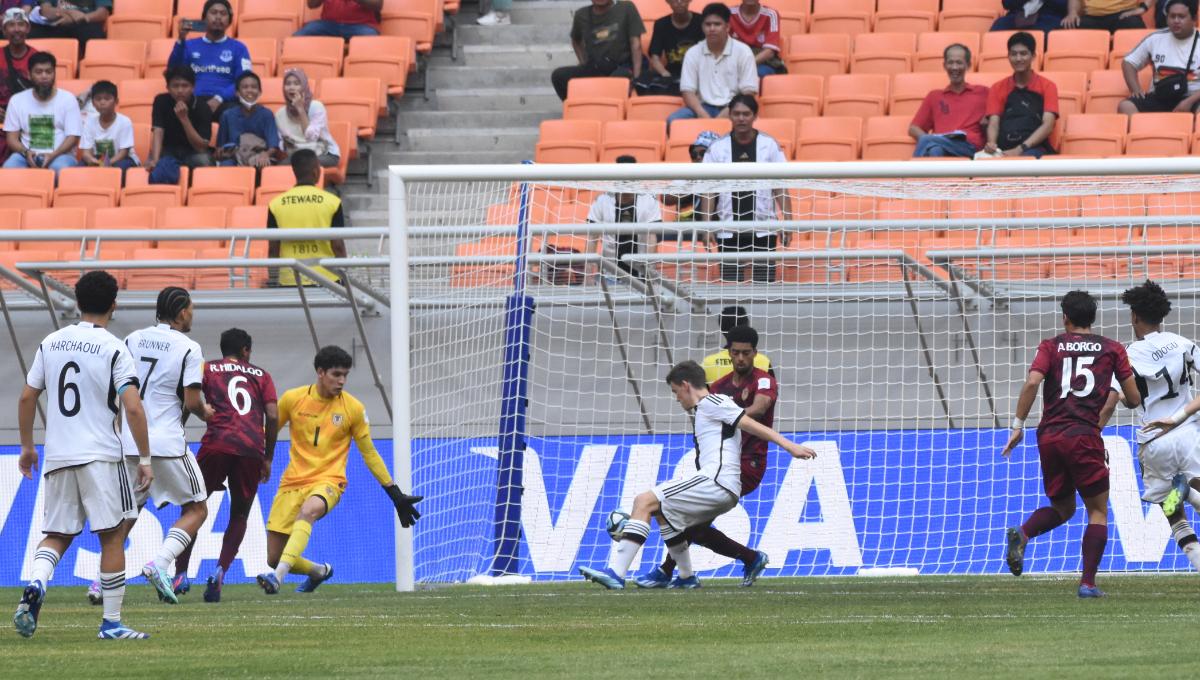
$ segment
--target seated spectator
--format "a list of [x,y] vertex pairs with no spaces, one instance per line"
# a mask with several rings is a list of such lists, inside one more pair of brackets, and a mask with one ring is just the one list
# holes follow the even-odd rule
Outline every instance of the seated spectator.
[[[756,99],[750,94],[737,94],[729,103],[729,114],[732,124],[732,133],[712,143],[703,160],[707,163],[783,163],[787,161],[777,141],[769,135],[753,128],[759,109]],[[761,189],[720,194],[714,212],[711,197],[706,197],[702,202],[702,213],[708,220],[731,221],[769,221],[777,219],[776,206],[786,220],[792,219],[791,201],[786,189]],[[775,250],[777,238],[774,232],[760,228],[748,231],[722,230],[714,233],[719,252],[767,252]],[[775,266],[773,262],[756,262],[749,266],[754,282],[772,282],[775,277]],[[741,281],[746,265],[736,262],[722,262],[720,268],[722,281]]]
[[270,110],[258,103],[261,93],[261,80],[254,72],[246,71],[238,77],[237,85],[238,105],[226,110],[220,118],[216,154],[221,166],[247,166],[259,168],[266,167],[283,158],[283,154],[274,115]]
[[144,166],[150,172],[149,181],[155,184],[175,184],[180,181],[180,166],[191,168],[212,166],[212,159],[209,153],[209,141],[212,135],[213,113],[205,100],[194,94],[196,75],[189,65],[168,66],[164,75],[169,92],[157,95],[152,104],[152,131],[151,150]]
[[729,27],[731,13],[728,7],[719,3],[710,3],[702,10],[702,24],[706,40],[691,47],[686,53],[681,71],[680,88],[685,106],[668,117],[668,124],[679,119],[729,117],[728,103],[738,94],[757,95],[759,82],[754,55],[748,46],[731,37]]
[[299,149],[309,149],[316,154],[320,165],[324,167],[336,167],[340,160],[340,149],[330,133],[325,107],[320,101],[314,100],[306,74],[300,69],[286,69],[283,83],[283,93],[286,104],[275,113],[275,121],[284,154],[289,158]]
[[117,85],[109,81],[101,79],[91,87],[91,101],[98,115],[89,117],[84,121],[80,150],[84,165],[98,167],[120,167],[123,171],[140,164],[136,154],[133,125],[128,117],[115,111],[119,102]]
[[999,81],[992,86],[988,94],[986,112],[988,117],[987,140],[984,151],[989,155],[1013,156],[1018,155],[1038,157],[1056,152],[1049,146],[1048,140],[1059,112],[1059,105],[1056,84],[1032,71],[1032,63],[1036,50],[1036,39],[1028,33],[1018,32],[1007,40],[1009,61],[1013,69],[1013,75]]
[[626,77],[636,80],[640,77],[643,65],[641,38],[645,28],[636,6],[631,2],[616,2],[612,0],[592,0],[592,4],[575,12],[570,36],[579,65],[561,67],[554,70],[551,76],[553,87],[561,100],[565,100],[569,81],[574,78],[595,77]]
[[38,52],[29,58],[32,87],[12,96],[6,109],[4,124],[10,156],[2,166],[6,168],[49,168],[57,172],[63,168],[76,166],[75,151],[81,133],[82,119],[77,99],[72,93],[56,88],[56,59],[52,53]]
[[[661,210],[656,198],[650,194],[619,192],[605,192],[596,196],[589,210],[587,221],[591,223],[651,223],[662,222]],[[642,266],[621,260],[622,255],[639,253],[640,233],[621,233],[612,238],[612,243],[608,243],[609,237],[605,237],[605,249],[613,248],[621,271],[644,280],[644,270]],[[616,158],[616,163],[637,163],[636,157],[623,155]]]
[[965,73],[970,70],[971,54],[966,46],[954,43],[944,50],[944,67],[950,82],[946,88],[932,90],[927,94],[910,125],[909,133],[917,142],[913,157],[935,157],[954,156],[972,158],[985,144],[982,124],[985,118],[988,87],[965,82]]
[[1146,27],[1141,15],[1148,10],[1148,6],[1144,0],[1068,0],[1068,14],[1061,22],[1062,28],[1103,29],[1111,32],[1121,29]]
[[321,8],[320,19],[305,24],[293,35],[300,36],[324,36],[341,37],[347,40],[355,36],[368,36],[379,35],[380,12],[383,4],[383,0],[307,0],[307,6],[311,9]]
[[704,35],[699,14],[690,11],[687,0],[667,0],[671,13],[658,19],[654,23],[649,51],[649,68],[635,85],[639,94],[650,95],[678,95],[680,75],[685,54],[693,46],[704,40]]
[[786,73],[786,68],[780,56],[780,20],[775,10],[760,4],[759,0],[744,0],[731,12],[730,32],[733,37],[750,47],[754,54],[759,78],[774,74]]
[[1046,32],[1061,28],[1063,20],[1068,10],[1068,0],[1003,0],[1003,6],[1007,13],[998,18],[988,30],[995,31],[1024,30],[1036,30]]
[[[1166,0],[1167,30],[1151,33],[1126,55],[1122,63],[1122,71],[1131,96],[1119,104],[1118,111],[1127,114],[1142,112],[1195,112],[1200,106],[1200,56],[1196,50],[1199,35],[1196,30],[1197,0]],[[1153,83],[1149,90],[1143,91],[1137,73],[1147,66],[1152,66]]]
[[511,16],[512,0],[494,0],[490,3],[490,7],[485,13],[484,8],[485,2],[480,2],[480,15],[477,20],[477,24],[485,26],[507,25],[511,25]]
[[168,59],[168,66],[190,66],[196,75],[195,86],[195,95],[203,100],[215,114],[221,106],[229,107],[236,104],[235,82],[241,73],[252,69],[252,64],[248,50],[244,44],[225,35],[231,22],[232,10],[228,0],[207,0],[203,9],[203,20],[206,26],[205,36],[186,40],[188,19],[181,18],[178,33],[179,38]]
[[[15,94],[29,88],[31,84],[28,61],[37,50],[26,43],[30,27],[26,14],[20,7],[11,7],[3,13],[3,34],[7,42],[3,49],[4,60],[0,64],[0,118],[3,118],[5,110],[11,97]],[[0,160],[7,157],[7,141],[0,134]]]
[[[696,214],[697,205],[701,199],[697,194],[667,194],[662,197],[665,204],[676,208],[676,222],[689,222],[696,221],[702,218]],[[702,163],[709,148],[721,137],[714,132],[705,130],[699,133],[696,139],[689,147],[689,155],[692,163]],[[664,240],[675,240],[682,237],[679,231],[669,231],[664,233]]]
[[105,24],[113,9],[113,0],[67,0],[61,3],[57,0],[42,0],[30,13],[30,37],[35,39],[48,38],[73,38],[79,42],[80,54],[83,54],[86,43],[91,39],[104,39],[106,35]]

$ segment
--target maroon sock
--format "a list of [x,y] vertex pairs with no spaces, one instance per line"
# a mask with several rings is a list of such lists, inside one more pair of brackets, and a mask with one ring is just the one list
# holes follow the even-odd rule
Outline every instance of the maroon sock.
[[720,555],[738,559],[747,564],[753,563],[757,556],[756,552],[732,539],[714,527],[710,526],[697,534],[694,542]]
[[1058,512],[1051,507],[1042,507],[1032,513],[1025,523],[1020,527],[1027,540],[1047,532],[1066,522]]
[[1083,571],[1081,581],[1081,585],[1095,586],[1095,577],[1106,546],[1108,534],[1107,525],[1089,524],[1085,530],[1082,540]]
[[223,537],[222,549],[219,558],[219,565],[223,573],[227,572],[237,554],[246,531],[247,521],[246,517],[235,516],[230,518]]

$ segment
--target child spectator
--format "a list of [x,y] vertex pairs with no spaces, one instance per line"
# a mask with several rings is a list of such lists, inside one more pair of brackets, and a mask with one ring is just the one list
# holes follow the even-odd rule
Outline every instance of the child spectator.
[[238,105],[225,111],[221,116],[218,137],[217,151],[220,166],[246,166],[262,168],[283,157],[274,114],[257,102],[261,95],[261,81],[258,75],[252,72],[244,72],[238,77],[236,85]]
[[80,147],[83,165],[97,167],[120,167],[123,171],[140,164],[134,148],[134,134],[132,122],[128,117],[116,111],[118,103],[118,90],[115,84],[104,79],[95,83],[91,89],[91,102],[98,113],[85,119]]
[[286,104],[275,113],[275,121],[286,157],[290,159],[295,152],[301,149],[309,149],[315,153],[322,167],[336,167],[340,159],[340,149],[329,131],[326,110],[320,101],[314,100],[307,76],[301,69],[286,69],[283,83],[283,93]]
[[175,184],[179,182],[181,164],[191,168],[213,165],[208,143],[212,133],[212,112],[205,99],[195,96],[196,73],[187,64],[168,67],[165,73],[168,91],[155,97],[152,107],[152,139],[150,155],[145,163],[152,184]]

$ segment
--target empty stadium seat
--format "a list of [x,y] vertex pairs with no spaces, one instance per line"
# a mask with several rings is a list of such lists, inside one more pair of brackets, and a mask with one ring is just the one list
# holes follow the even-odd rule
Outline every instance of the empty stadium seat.
[[1085,100],[1088,90],[1088,78],[1086,72],[1064,72],[1044,71],[1040,75],[1055,83],[1058,93],[1060,110],[1058,114],[1062,117],[1084,112]]
[[193,169],[191,187],[188,193],[187,204],[191,206],[213,206],[228,207],[251,204],[253,198],[256,170],[251,167],[202,167]]
[[814,0],[812,13],[809,18],[809,33],[841,34],[852,35],[870,32],[875,10],[875,0]]
[[147,47],[145,41],[133,40],[93,40],[88,42],[84,57],[79,66],[79,78],[97,80],[104,79],[116,82],[124,80],[138,79],[142,77],[146,59]]
[[355,36],[349,42],[349,48],[343,67],[343,75],[347,77],[377,77],[383,82],[389,95],[397,97],[403,95],[408,74],[415,64],[415,51],[412,39],[406,36]]
[[671,125],[669,138],[667,144],[666,161],[671,162],[690,162],[689,148],[703,131],[711,131],[722,136],[731,133],[731,122],[728,118],[718,119],[708,119],[683,119],[675,121]]
[[828,82],[822,108],[825,116],[857,116],[861,118],[886,114],[890,85],[890,76],[883,74],[846,74],[830,76]]
[[[655,264],[659,274],[666,279],[685,282],[702,283],[711,282],[717,278],[717,267],[714,263],[700,262],[664,262]],[[711,252],[708,245],[700,241],[673,240],[658,242],[654,247],[656,254],[702,253]]]
[[[1122,71],[1118,70],[1099,70],[1091,72],[1089,84],[1084,105],[1084,113],[1117,113],[1119,103],[1130,96]],[[1149,89],[1150,70],[1146,69],[1139,73],[1139,79],[1144,89]]]
[[919,72],[925,71],[932,72],[944,72],[944,49],[953,44],[963,44],[974,54],[979,53],[980,39],[977,33],[953,32],[926,32],[917,35],[917,48],[913,70]]
[[866,119],[862,143],[862,160],[905,160],[912,157],[916,142],[908,133],[912,117],[903,115],[871,117]]
[[150,125],[152,121],[152,106],[154,98],[166,90],[162,78],[147,78],[143,79],[119,81],[118,86],[119,104],[118,108],[119,112],[126,115],[136,125],[141,124]]
[[855,36],[850,65],[850,73],[906,73],[911,71],[916,47],[916,36],[911,33],[868,33]]
[[435,16],[436,4],[435,0],[384,0],[381,15],[380,31],[382,35],[409,37],[414,43],[416,52],[424,54],[431,51],[436,28],[437,17]]
[[342,61],[345,44],[343,38],[323,36],[303,36],[284,38],[278,68],[280,74],[289,68],[302,68],[311,81],[323,78],[335,78],[341,75]]
[[787,118],[798,120],[805,117],[819,115],[824,91],[824,78],[818,75],[804,74],[769,75],[761,80],[759,102],[760,108],[759,115],[772,118]]
[[967,32],[986,33],[1002,11],[1001,6],[991,0],[942,0],[941,10],[938,20],[938,30],[950,32]]
[[1061,148],[1062,153],[1097,156],[1114,156],[1123,154],[1125,136],[1128,126],[1129,117],[1123,114],[1077,114],[1066,117]]
[[785,158],[791,158],[794,150],[797,122],[792,119],[776,119],[759,117],[755,120],[754,128],[774,138],[781,148]]
[[278,39],[271,37],[256,37],[250,38],[242,37],[238,39],[245,44],[250,55],[253,71],[261,77],[270,77],[276,75],[280,48]]
[[1182,112],[1168,113],[1140,113],[1130,117],[1125,154],[1130,155],[1165,157],[1188,155],[1190,147],[1194,120],[1193,114]]
[[120,205],[132,207],[153,207],[161,211],[167,207],[179,206],[183,203],[186,180],[182,177],[179,185],[148,184],[148,174],[144,168],[132,168],[125,173],[125,185],[121,192]]
[[[22,229],[26,231],[62,231],[87,229],[88,211],[83,208],[32,208],[24,211],[22,217]],[[52,259],[59,260],[65,259],[77,260],[82,257],[81,245],[82,238],[68,241],[46,241],[32,240],[18,242],[17,251],[49,251],[55,254]]]
[[603,124],[601,139],[600,162],[613,162],[619,155],[634,155],[639,162],[657,162],[662,160],[666,144],[666,121],[640,121],[608,121]]
[[244,42],[249,38],[264,38],[282,40],[290,36],[299,28],[305,3],[301,0],[248,0],[239,18],[238,38]]
[[1108,51],[1111,35],[1107,30],[1075,29],[1074,30],[1052,31],[1047,35],[1047,47],[1042,63],[1042,68],[1047,71],[1080,71],[1087,72],[1105,69],[1108,63]]
[[789,74],[808,74],[825,76],[846,73],[849,64],[851,43],[849,34],[834,34],[818,35],[794,35],[790,38],[787,51],[786,63]]
[[[287,191],[296,185],[294,174],[290,166],[273,166],[262,169],[258,188],[256,189],[255,200],[256,205],[268,205],[271,199],[278,195]],[[322,185],[319,181],[318,186]]]
[[114,40],[132,40],[145,41],[168,37],[173,6],[169,1],[157,0],[122,0],[113,4],[111,16],[107,19],[106,38]]
[[965,79],[970,83],[991,88],[1001,80],[1011,76],[1011,72],[1002,72],[991,71],[987,72],[975,72],[967,73]]
[[[227,227],[228,209],[221,207],[181,207],[177,206],[163,209],[160,222],[165,228],[185,230],[220,230]],[[199,250],[207,248],[224,247],[228,244],[226,239],[208,239],[206,240],[194,240],[163,241],[158,245],[170,248],[187,248]]]
[[515,237],[501,236],[503,237],[487,237],[474,241],[459,243],[455,246],[455,258],[480,257],[503,257],[510,261],[492,264],[456,264],[451,267],[450,284],[455,287],[471,287],[510,284],[516,268],[512,264],[518,251]]
[[354,127],[359,138],[369,140],[374,138],[380,109],[380,102],[382,95],[382,85],[378,78],[325,78],[318,83],[317,97],[325,106],[329,120],[340,120],[348,122]]
[[346,181],[349,160],[356,153],[357,145],[357,138],[352,131],[350,125],[343,121],[330,121],[329,127],[331,135],[341,151],[338,165],[324,169],[326,180],[334,184],[340,184]]
[[61,169],[58,179],[58,185],[55,190],[53,201],[53,207],[73,207],[90,208],[113,207],[117,205],[122,179],[122,169],[113,167],[104,168],[98,167],[74,167]]
[[7,208],[27,209],[32,208],[48,208],[51,203],[55,181],[54,171],[47,169],[0,169],[0,204]]
[[151,78],[155,78],[162,82],[162,76],[176,41],[171,38],[161,38],[148,41],[148,49],[144,74]]
[[626,120],[664,120],[675,111],[684,106],[682,98],[675,96],[640,96],[629,98],[626,103]]
[[890,95],[889,111],[891,115],[900,116],[910,116],[914,115],[930,91],[944,89],[947,84],[947,79],[944,73],[910,73],[896,74],[893,78]]
[[913,35],[922,32],[935,30],[940,0],[877,0],[877,4],[873,29],[875,33],[894,32]]
[[[158,212],[155,208],[143,206],[133,206],[129,207],[101,208],[91,212],[91,228],[95,230],[139,230],[154,229],[157,224],[157,216]],[[130,241],[114,241],[110,243],[118,249],[128,252],[138,248],[148,248],[154,245],[151,239]],[[109,246],[104,245],[101,251],[109,250]]]
[[535,147],[535,161],[539,163],[595,163],[599,157],[601,122],[596,120],[545,120],[539,124],[539,139]]
[[[132,290],[156,291],[168,286],[178,286],[188,289],[193,289],[195,281],[195,270],[190,268],[180,268],[163,267],[159,268],[133,269],[125,271],[125,288]],[[140,248],[132,250],[132,260],[159,260],[192,261],[196,259],[196,251],[177,247],[167,247],[163,248]]]
[[1112,46],[1110,51],[1108,68],[1119,71],[1124,57],[1148,35],[1155,30],[1147,27],[1146,29],[1119,29],[1112,34]]
[[563,119],[582,119],[606,121],[624,120],[626,102],[629,96],[630,81],[625,78],[576,78],[569,81],[568,86],[567,97],[563,104]]
[[[20,251],[0,251],[0,266],[16,272],[16,264],[20,262],[30,263],[35,262],[51,262],[60,260],[60,253],[53,250],[45,250],[27,249]],[[0,276],[0,289],[8,290],[15,289],[16,285]],[[36,283],[36,278],[26,275],[25,278]]]
[[799,161],[831,161],[854,160],[859,157],[862,129],[862,119],[857,117],[824,116],[801,119],[798,132],[795,159]]

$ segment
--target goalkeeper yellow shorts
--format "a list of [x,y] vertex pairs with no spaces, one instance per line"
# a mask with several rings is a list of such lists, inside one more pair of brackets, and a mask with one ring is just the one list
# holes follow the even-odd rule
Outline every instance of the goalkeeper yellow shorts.
[[318,496],[325,500],[327,515],[337,505],[344,490],[343,484],[339,481],[321,481],[302,487],[278,491],[272,504],[267,523],[267,531],[290,534],[294,523],[304,503],[309,497]]

